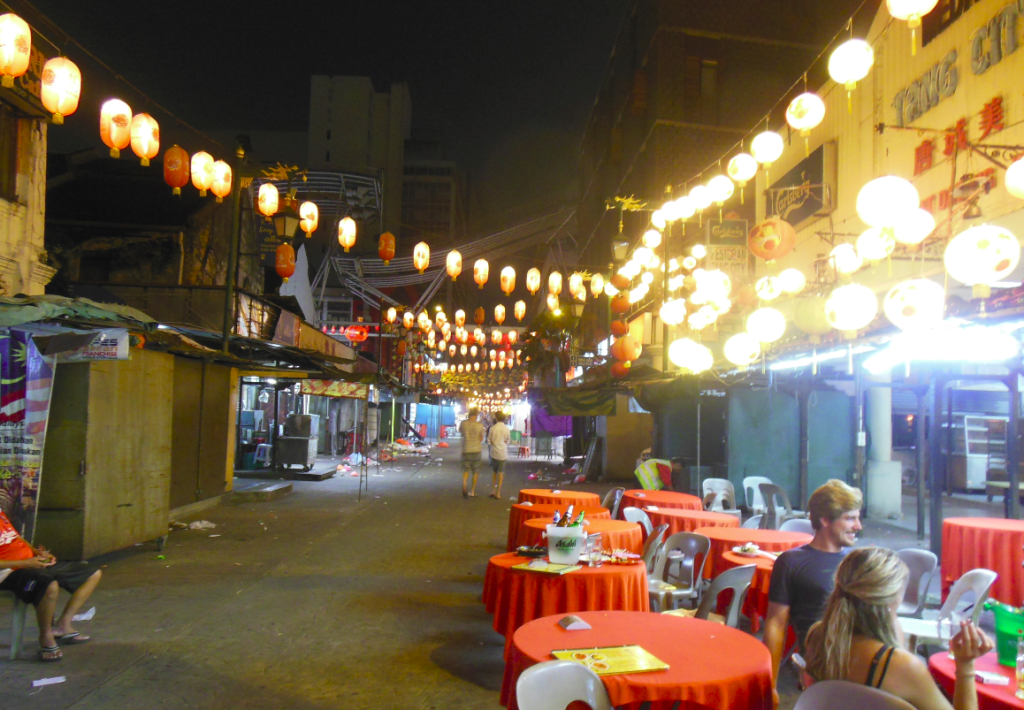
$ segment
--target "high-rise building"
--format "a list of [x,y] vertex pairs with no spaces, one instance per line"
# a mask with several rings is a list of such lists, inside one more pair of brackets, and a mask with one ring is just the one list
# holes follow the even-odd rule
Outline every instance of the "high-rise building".
[[[710,164],[738,142],[771,110],[841,27],[841,22],[860,4],[859,0],[765,0],[755,3],[726,0],[715,4],[683,3],[673,0],[633,0],[626,12],[582,142],[579,166],[582,196],[577,212],[580,244],[585,247],[585,261],[598,264],[611,258],[611,243],[619,224],[614,214],[606,214],[606,200],[622,195],[660,202],[667,184],[679,186],[705,169],[718,170]],[[774,114],[776,129],[782,114]]]
[[383,194],[381,217],[382,224],[375,231],[388,231],[401,237],[404,146],[411,132],[411,102],[407,84],[394,82],[387,93],[378,93],[368,77],[314,75],[311,81],[307,168],[311,170],[356,173],[372,176],[381,181]]

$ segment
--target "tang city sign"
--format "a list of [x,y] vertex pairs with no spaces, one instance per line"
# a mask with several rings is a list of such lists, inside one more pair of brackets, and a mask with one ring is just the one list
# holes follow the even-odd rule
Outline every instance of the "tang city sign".
[[[914,122],[932,108],[955,93],[959,81],[958,50],[952,49],[937,63],[895,95],[891,104],[896,113],[895,125],[901,127]],[[980,75],[1018,49],[1021,44],[1021,27],[1024,16],[1024,0],[1015,0],[1005,6],[973,33],[970,46],[970,66],[973,74]]]

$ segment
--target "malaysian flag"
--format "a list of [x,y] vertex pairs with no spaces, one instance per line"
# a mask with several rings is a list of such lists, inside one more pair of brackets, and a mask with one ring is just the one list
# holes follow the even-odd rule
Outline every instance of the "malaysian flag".
[[29,333],[17,330],[0,330],[0,426],[25,423],[27,434],[42,434],[45,429],[51,388],[53,380],[53,366],[38,351]]

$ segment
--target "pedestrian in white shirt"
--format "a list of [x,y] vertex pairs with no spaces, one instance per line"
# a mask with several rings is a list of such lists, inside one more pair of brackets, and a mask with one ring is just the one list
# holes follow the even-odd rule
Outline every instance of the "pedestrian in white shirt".
[[490,456],[492,471],[492,493],[490,497],[500,499],[500,493],[506,461],[508,456],[508,445],[510,441],[510,430],[504,423],[506,416],[502,411],[495,414],[496,423],[492,425],[488,433],[488,441],[490,449]]

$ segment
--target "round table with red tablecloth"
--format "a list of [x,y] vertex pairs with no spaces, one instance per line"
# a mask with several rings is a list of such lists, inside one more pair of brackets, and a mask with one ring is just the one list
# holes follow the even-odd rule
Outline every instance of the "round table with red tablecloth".
[[991,588],[990,597],[1013,606],[1020,606],[1024,601],[1024,568],[1021,564],[1022,552],[1024,545],[1024,520],[967,517],[944,519],[942,530],[942,550],[941,569],[942,599],[946,598],[951,587],[964,573],[977,568],[985,568],[997,572],[998,576]]
[[673,508],[664,508],[660,508],[654,511],[644,508],[654,527],[664,524],[669,526],[666,536],[680,532],[692,532],[700,527],[740,527],[740,521],[736,516],[699,510],[693,510]]
[[749,557],[740,555],[729,550],[722,553],[720,560],[720,572],[736,567],[753,564],[757,567],[745,600],[742,611],[751,621],[751,631],[755,633],[760,629],[760,620],[767,615],[768,597],[771,576],[775,560],[765,556]]
[[619,565],[604,564],[600,567],[582,566],[579,570],[559,575],[512,569],[514,565],[530,561],[511,552],[491,557],[485,576],[483,600],[486,610],[494,615],[493,629],[505,636],[507,653],[516,629],[534,619],[553,614],[563,614],[594,610],[649,611],[647,573],[645,564]]
[[[551,521],[555,512],[565,513],[565,505],[539,505],[518,503],[511,506],[507,539],[507,551],[511,552],[524,543],[519,540],[523,523],[530,519],[541,518]],[[610,519],[610,510],[600,507],[585,507],[573,510],[577,514],[581,511],[586,513],[585,520]]]
[[601,499],[598,494],[589,492],[554,489],[523,489],[519,491],[518,503],[530,502],[534,504],[554,505],[558,506],[564,511],[567,506],[571,504],[575,508],[595,508],[601,506]]
[[517,710],[515,687],[521,673],[530,666],[553,659],[552,650],[638,645],[668,665],[667,670],[642,673],[606,675],[601,677],[613,707],[636,707],[641,703],[651,702],[651,710],[670,710],[678,700],[685,706],[716,710],[750,709],[769,710],[773,707],[771,656],[766,647],[751,635],[716,623],[697,619],[657,614],[617,611],[595,611],[576,614],[591,625],[592,629],[567,632],[558,625],[559,615],[540,618],[523,626],[515,633],[506,664],[500,701],[511,710]]
[[736,546],[740,546],[747,542],[751,542],[759,546],[760,550],[773,553],[779,553],[808,543],[813,539],[812,535],[804,533],[742,528],[703,527],[693,531],[709,538],[711,542],[710,552],[704,568],[704,577],[711,580],[726,568],[720,563],[723,553]]
[[[637,523],[623,521],[601,520],[590,520],[586,528],[588,536],[599,532],[602,536],[601,549],[605,550],[616,549],[625,549],[630,552],[642,555],[643,547],[642,527]],[[525,522],[519,536],[520,545],[541,546],[548,544],[543,535],[550,521],[540,518],[536,518]]]
[[662,490],[649,490],[635,489],[624,491],[620,505],[620,518],[622,509],[629,507],[643,508],[652,505],[658,508],[693,510],[698,511],[704,510],[701,499],[696,496],[688,494]]
[[[1015,668],[998,665],[996,652],[992,652],[975,660],[975,670],[998,674],[1011,680],[1008,685],[999,685],[976,682],[978,710],[991,710],[1024,709],[1024,702],[1016,697]],[[928,663],[929,669],[936,682],[949,697],[953,697],[955,682],[955,664],[946,650],[930,656]]]

